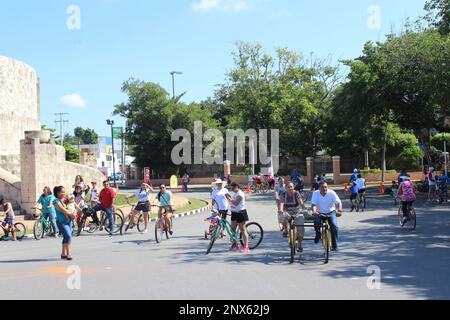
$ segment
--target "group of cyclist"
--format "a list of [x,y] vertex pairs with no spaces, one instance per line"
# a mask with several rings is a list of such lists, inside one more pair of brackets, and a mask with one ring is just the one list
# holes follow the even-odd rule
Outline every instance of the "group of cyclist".
[[[284,178],[280,177],[275,190],[275,198],[278,210],[278,220],[283,226],[282,233],[283,237],[288,237],[288,226],[292,219],[298,231],[297,234],[298,249],[301,254],[304,250],[302,245],[305,233],[305,220],[307,216],[307,212],[305,204],[306,198],[304,195],[304,180],[295,169],[291,177],[291,181],[286,184]],[[321,239],[321,227],[326,219],[330,223],[332,242],[332,251],[338,251],[338,240],[339,226],[337,220],[338,217],[342,216],[342,202],[336,192],[328,188],[327,182],[323,175],[317,178],[318,189],[313,191],[311,202],[312,206],[312,215],[314,218],[314,223],[316,235],[314,241],[317,245]]]

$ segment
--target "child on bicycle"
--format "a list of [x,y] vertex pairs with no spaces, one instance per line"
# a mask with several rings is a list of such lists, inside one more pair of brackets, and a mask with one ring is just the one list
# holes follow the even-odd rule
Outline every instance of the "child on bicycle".
[[39,205],[40,205],[42,209],[42,216],[45,220],[45,221],[49,220],[51,224],[52,228],[52,235],[50,236],[57,238],[57,234],[58,230],[56,222],[56,211],[53,202],[55,198],[53,195],[52,190],[47,186],[43,189],[43,193],[39,198],[37,202],[35,207],[32,209],[36,209],[38,204]]
[[356,206],[353,201],[357,199],[359,193],[359,189],[355,180],[354,182],[352,182],[349,190],[350,192],[350,197],[351,211],[349,212],[354,212],[352,211],[356,210]]
[[416,199],[416,195],[414,189],[414,187],[409,176],[402,176],[401,178],[403,182],[401,182],[397,197],[396,200],[400,194],[401,196],[403,214],[403,218],[402,225],[403,225],[408,221],[409,217],[410,208],[411,208]]
[[4,198],[0,200],[0,205],[4,206],[3,207],[3,211],[7,214],[5,220],[0,226],[3,230],[5,234],[5,237],[1,240],[8,240],[11,238],[8,238],[9,233],[13,234],[12,235],[11,241],[16,241],[16,231],[14,226],[15,222],[15,217],[14,212],[12,206],[12,204],[5,199]]
[[[76,205],[77,222],[81,222],[83,215],[83,210],[88,208],[87,204],[85,202],[85,194],[83,191],[81,186],[76,186],[73,194],[74,198],[74,201]],[[85,226],[84,231],[85,231],[89,230],[87,226]]]

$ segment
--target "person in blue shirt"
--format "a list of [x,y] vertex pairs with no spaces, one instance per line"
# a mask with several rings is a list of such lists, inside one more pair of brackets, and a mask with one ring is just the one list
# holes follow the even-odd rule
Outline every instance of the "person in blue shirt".
[[358,196],[359,190],[358,186],[357,186],[356,182],[354,182],[351,184],[350,191],[350,196],[351,212],[352,212],[356,209],[356,205],[354,204],[353,200],[356,200]]
[[39,198],[36,204],[36,206],[32,209],[36,209],[40,204],[42,212],[42,216],[45,220],[45,221],[49,220],[51,224],[52,230],[52,234],[50,235],[56,238],[58,237],[58,229],[56,221],[56,211],[53,202],[55,198],[50,188],[46,186],[43,191],[43,193]]
[[448,186],[449,180],[445,172],[446,171],[442,171],[442,175],[440,176],[438,180],[440,193],[440,202],[443,203],[447,203],[448,201]]
[[349,185],[352,185],[354,181],[355,182],[357,181],[359,172],[358,169],[354,169],[353,173],[349,181]]

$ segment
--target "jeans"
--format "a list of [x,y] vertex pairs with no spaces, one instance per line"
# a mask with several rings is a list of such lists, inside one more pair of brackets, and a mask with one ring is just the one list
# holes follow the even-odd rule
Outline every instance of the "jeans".
[[184,189],[185,191],[183,192],[188,192],[188,182],[184,182],[183,185],[184,185]]
[[72,235],[73,231],[72,222],[70,219],[70,221],[63,223],[58,221],[57,224],[59,230],[62,234],[63,235],[63,239],[62,244],[68,244],[70,245],[72,241]]
[[47,219],[49,220],[52,227],[52,233],[53,231],[56,235],[58,233],[58,229],[56,221],[56,213],[43,213],[43,217],[46,221]]
[[114,233],[114,225],[115,227],[114,219],[112,211],[112,208],[105,208],[103,207],[99,204],[92,209],[93,212],[104,211],[106,214],[108,218],[109,224],[110,234]]
[[[314,224],[315,226],[319,226],[323,225],[324,222],[327,218],[330,226],[331,235],[332,239],[332,245],[333,249],[337,250],[338,248],[338,236],[339,228],[337,220],[336,211],[327,214],[323,214],[327,217],[323,217],[320,215],[315,218]],[[321,228],[319,227],[315,227],[316,235],[316,237],[320,238],[321,236]]]

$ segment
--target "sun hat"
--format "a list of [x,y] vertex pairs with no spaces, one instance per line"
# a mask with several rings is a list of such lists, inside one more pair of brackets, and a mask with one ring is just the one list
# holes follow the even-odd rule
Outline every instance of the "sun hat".
[[222,179],[218,179],[213,183],[216,184],[224,184],[224,181],[220,180]]

